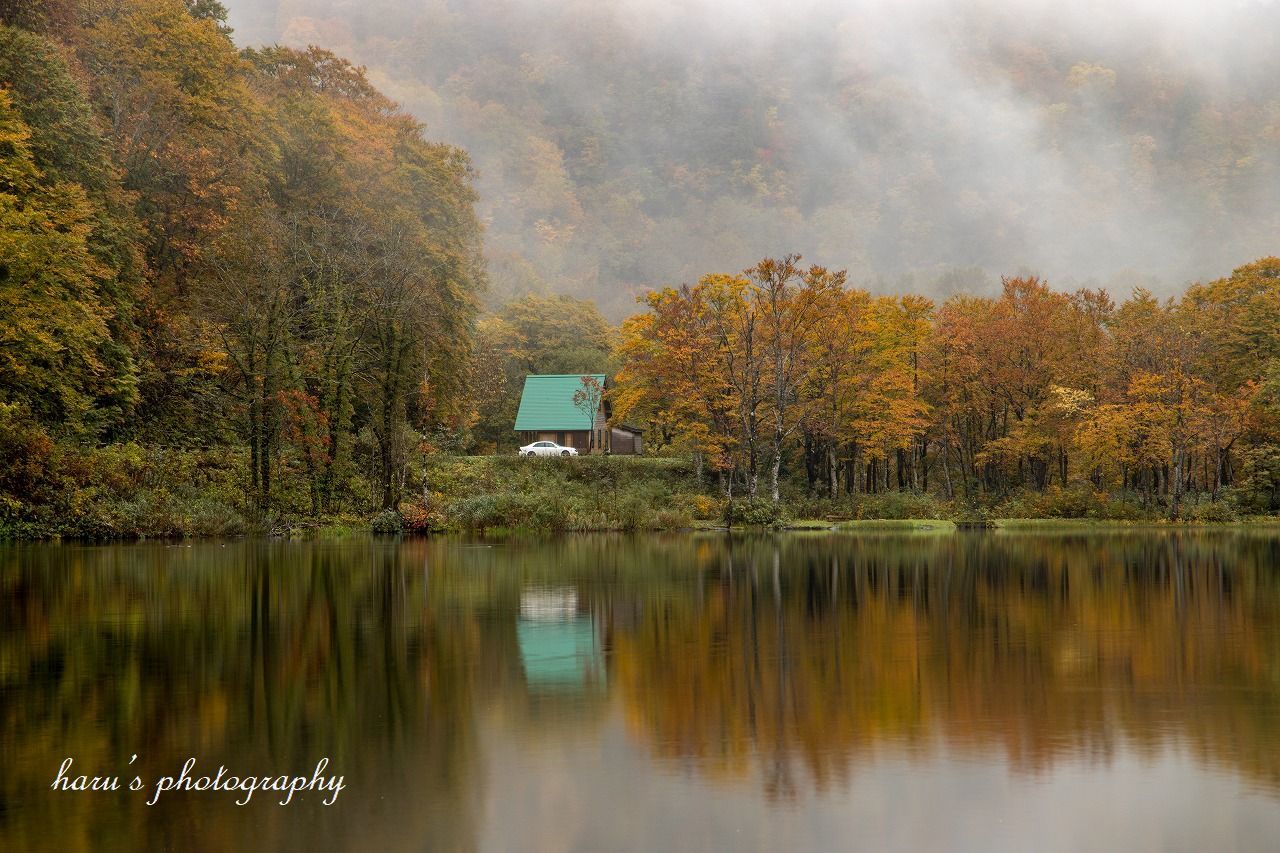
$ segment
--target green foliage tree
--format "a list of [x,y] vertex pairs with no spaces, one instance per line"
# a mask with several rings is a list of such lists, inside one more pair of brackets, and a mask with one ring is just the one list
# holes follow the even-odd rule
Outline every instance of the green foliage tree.
[[0,79],[7,82],[11,108],[27,130],[26,147],[38,175],[38,187],[70,189],[84,197],[76,203],[85,246],[94,262],[93,291],[80,297],[96,304],[109,332],[95,345],[98,379],[91,401],[91,415],[82,425],[102,437],[118,436],[129,432],[129,418],[137,401],[140,359],[135,311],[143,284],[144,266],[139,247],[139,235],[127,195],[121,190],[108,142],[100,131],[86,94],[74,76],[64,51],[46,38],[12,27],[0,25]]
[[10,95],[0,90],[0,316],[5,317],[0,338],[0,402],[17,403],[44,424],[73,432],[92,431],[92,404],[114,378],[105,368],[100,352],[109,339],[108,312],[99,298],[99,287],[111,274],[94,256],[90,243],[94,210],[81,186],[63,181],[47,183],[37,167],[30,143],[31,131],[14,109]]

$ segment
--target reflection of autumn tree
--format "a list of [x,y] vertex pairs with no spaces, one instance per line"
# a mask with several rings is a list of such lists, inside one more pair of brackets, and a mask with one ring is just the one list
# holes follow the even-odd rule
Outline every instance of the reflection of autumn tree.
[[840,777],[874,748],[888,744],[910,751],[932,749],[940,737],[951,751],[979,753],[998,746],[1015,766],[1032,772],[1065,757],[1110,758],[1121,745],[1149,753],[1176,741],[1190,744],[1203,761],[1230,766],[1269,783],[1280,783],[1280,729],[1257,713],[1280,689],[1267,661],[1277,635],[1273,603],[1280,587],[1265,574],[1270,545],[1254,540],[1199,540],[1174,536],[1096,540],[995,537],[849,543],[836,540],[744,544],[723,555],[703,597],[680,596],[650,603],[636,625],[614,633],[615,677],[634,729],[661,755],[695,760],[711,776],[745,774],[756,761],[770,793],[784,795],[795,786],[796,763],[822,788]]
[[[1273,653],[1280,630],[1280,580],[1272,576],[1278,538],[1264,534],[1126,534],[1049,537],[1003,533],[986,535],[734,538],[715,536],[586,536],[475,547],[444,540],[402,543],[256,543],[0,548],[0,725],[0,799],[17,805],[0,824],[0,849],[77,850],[146,846],[199,850],[468,849],[475,846],[488,760],[507,751],[591,740],[619,707],[641,744],[712,779],[758,778],[766,796],[782,799],[841,784],[860,764],[885,751],[927,758],[937,750],[987,760],[994,754],[1030,774],[1067,760],[1106,762],[1121,751],[1157,756],[1175,745],[1209,764],[1280,791],[1280,725],[1270,710],[1280,698]],[[67,754],[89,773],[122,768],[135,751],[145,777],[173,772],[183,758],[259,771],[307,768],[324,754],[349,778],[345,810],[220,807],[205,796],[174,796],[149,809],[139,799],[33,798]],[[523,664],[517,629],[522,595],[536,589],[573,590],[573,617],[591,622],[605,674],[571,689],[536,684]]]
[[[475,673],[466,666],[478,635],[464,611],[431,607],[421,555],[391,547],[361,552],[359,561],[339,549],[247,542],[229,547],[58,549],[0,555],[0,587],[4,591],[0,636],[0,728],[8,768],[0,792],[7,802],[29,801],[0,832],[0,848],[40,850],[104,849],[111,839],[187,849],[360,849],[377,837],[380,849],[420,849],[425,837],[456,850],[472,845],[476,803],[470,704]],[[417,803],[390,827],[344,823],[341,814],[310,804],[305,821],[282,811],[228,811],[202,794],[171,797],[148,810],[140,798],[121,793],[108,809],[86,798],[29,799],[29,792],[43,790],[63,757],[70,755],[86,773],[139,772],[145,779],[176,772],[185,756],[195,756],[207,771],[223,763],[242,772],[308,772],[323,755],[347,778],[349,807],[365,811],[384,798]],[[180,843],[168,834],[184,826]]]

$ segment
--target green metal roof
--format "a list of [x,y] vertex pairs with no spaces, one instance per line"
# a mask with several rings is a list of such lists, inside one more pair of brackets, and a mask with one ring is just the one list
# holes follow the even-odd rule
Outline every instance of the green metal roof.
[[603,388],[605,381],[604,374],[568,374],[564,375],[527,375],[515,424],[514,431],[587,430],[593,428],[585,413],[573,404],[573,394],[582,387],[582,376],[592,376]]

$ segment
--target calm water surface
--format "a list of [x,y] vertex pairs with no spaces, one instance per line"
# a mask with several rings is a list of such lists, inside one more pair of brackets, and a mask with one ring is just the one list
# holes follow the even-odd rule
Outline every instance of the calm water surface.
[[[905,536],[583,537],[527,544],[448,541],[2,547],[0,557],[0,851],[354,851],[827,851],[1275,850],[1280,844],[1280,537],[1258,533],[1043,535],[992,533]],[[67,756],[81,773],[158,779],[194,756],[198,771],[308,775],[322,756],[348,785],[331,807],[312,794],[283,807],[263,792],[243,807],[223,792],[174,792],[147,807],[148,792],[51,792],[48,787]]]

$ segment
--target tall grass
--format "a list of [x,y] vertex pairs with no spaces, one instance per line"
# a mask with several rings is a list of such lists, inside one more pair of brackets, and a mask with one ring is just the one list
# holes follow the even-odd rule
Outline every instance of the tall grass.
[[534,458],[500,457],[445,457],[429,460],[423,472],[434,516],[444,529],[479,531],[502,529],[529,529],[556,532],[573,531],[663,529],[688,526],[706,510],[706,499],[697,492],[689,464],[681,460],[623,457]]

